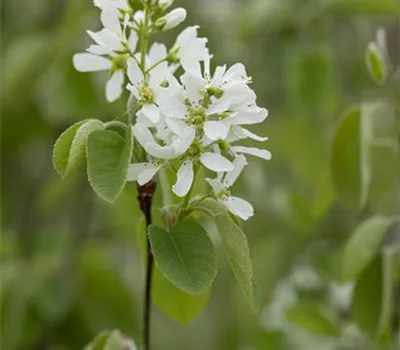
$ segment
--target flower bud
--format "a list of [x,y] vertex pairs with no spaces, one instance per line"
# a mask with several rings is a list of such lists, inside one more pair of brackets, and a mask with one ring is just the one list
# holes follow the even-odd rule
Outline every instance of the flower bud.
[[159,18],[156,22],[156,26],[161,30],[165,31],[173,28],[177,26],[185,20],[186,18],[187,13],[185,9],[181,8],[177,8],[170,12],[166,15],[163,17]]
[[158,4],[161,8],[165,10],[166,9],[168,8],[173,4],[174,0],[158,0]]

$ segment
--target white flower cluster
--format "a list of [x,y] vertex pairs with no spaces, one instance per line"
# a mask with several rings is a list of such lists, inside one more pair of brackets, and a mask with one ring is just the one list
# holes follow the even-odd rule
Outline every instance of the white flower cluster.
[[[137,107],[136,116],[132,129],[135,140],[146,153],[146,158],[130,165],[127,179],[143,185],[150,181],[162,167],[170,167],[176,170],[176,181],[171,190],[180,198],[190,194],[196,173],[201,165],[217,174],[215,179],[206,179],[213,191],[213,195],[235,215],[246,220],[253,215],[253,208],[247,201],[230,195],[230,189],[247,163],[245,155],[253,155],[267,160],[272,157],[268,150],[236,145],[239,140],[250,139],[262,142],[268,140],[247,130],[242,126],[260,123],[267,119],[268,111],[256,105],[256,95],[249,85],[252,79],[247,76],[245,67],[239,63],[231,67],[219,66],[212,73],[210,67],[211,56],[207,47],[207,39],[198,37],[198,26],[188,27],[179,34],[173,46],[169,51],[164,44],[153,43],[148,51],[146,47],[150,34],[171,29],[181,23],[186,18],[186,11],[181,8],[165,13],[174,0],[143,0],[145,11],[134,11],[127,0],[95,0],[95,5],[101,9],[101,21],[104,28],[97,32],[88,31],[89,36],[96,42],[85,52],[74,56],[75,69],[83,72],[105,70],[109,72],[106,93],[107,100],[111,102],[116,100],[122,95],[124,82],[130,80],[126,87]],[[176,72],[182,72],[179,77]]]

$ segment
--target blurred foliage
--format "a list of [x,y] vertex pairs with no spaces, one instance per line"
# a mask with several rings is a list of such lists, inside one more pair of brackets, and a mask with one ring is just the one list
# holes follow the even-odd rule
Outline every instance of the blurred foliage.
[[[359,240],[365,263],[354,280],[343,284],[343,256],[353,256],[346,243],[356,240],[351,233],[366,219],[376,215],[391,217],[400,213],[400,175],[398,136],[399,111],[392,101],[400,101],[400,74],[392,75],[400,61],[399,18],[399,0],[175,0],[189,10],[188,24],[200,24],[202,34],[210,38],[210,47],[219,63],[244,62],[253,78],[260,105],[270,109],[270,118],[259,133],[269,135],[268,145],[274,159],[266,164],[253,160],[237,189],[256,207],[256,216],[244,225],[249,241],[262,311],[256,317],[248,308],[229,269],[229,261],[218,251],[219,274],[211,293],[193,300],[157,275],[153,332],[154,349],[219,349],[301,350],[388,349],[399,331],[400,297],[400,259],[395,246],[400,240],[400,223],[393,220],[388,231],[378,241]],[[98,13],[89,0],[6,0],[1,2],[2,29],[1,156],[1,348],[5,350],[63,350],[84,348],[100,331],[117,329],[130,339],[140,340],[140,321],[143,281],[142,261],[137,242],[139,213],[135,186],[129,184],[113,207],[102,202],[89,190],[85,174],[77,170],[61,181],[52,169],[51,150],[55,140],[72,123],[89,118],[110,120],[124,113],[125,103],[106,104],[103,91],[105,75],[77,73],[72,66],[72,55],[89,43],[84,30],[98,27]],[[384,51],[379,37],[372,51],[366,52],[369,42],[374,42],[378,25],[386,28],[387,38]],[[186,326],[167,319],[165,314],[185,324],[190,321],[205,307],[201,316]],[[104,341],[119,333],[103,333]],[[164,37],[171,44],[173,33]]]

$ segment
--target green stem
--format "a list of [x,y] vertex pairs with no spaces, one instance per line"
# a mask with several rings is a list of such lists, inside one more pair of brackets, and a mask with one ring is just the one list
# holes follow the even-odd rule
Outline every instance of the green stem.
[[[148,184],[138,187],[139,191],[139,195],[138,197],[142,211],[146,218],[147,248],[147,255],[146,274],[144,298],[143,319],[143,350],[151,350],[151,339],[150,335],[151,327],[151,309],[152,303],[151,299],[152,291],[152,279],[154,267],[154,260],[149,237],[149,227],[152,222],[151,214],[152,200],[155,190],[155,182],[151,181]],[[146,80],[145,60],[148,48],[149,36],[150,36],[149,32],[150,8],[150,1],[143,1],[145,17],[144,19],[140,37],[141,43],[141,53],[140,66]]]
[[145,14],[145,16],[141,33],[141,58],[140,62],[141,68],[144,74],[146,73],[145,64],[145,60],[147,52],[149,36],[148,30],[149,24],[150,14],[149,3],[147,2],[143,5],[145,6],[144,10]]
[[150,67],[146,70],[146,73],[148,73],[153,69],[160,65],[161,64],[165,62],[167,62],[167,58],[165,58],[157,62]]

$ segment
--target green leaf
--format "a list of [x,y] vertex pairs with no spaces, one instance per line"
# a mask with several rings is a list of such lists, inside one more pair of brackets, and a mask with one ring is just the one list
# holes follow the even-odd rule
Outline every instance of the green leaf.
[[63,177],[67,168],[70,154],[70,150],[76,134],[80,127],[88,121],[85,120],[74,124],[61,134],[57,140],[54,146],[53,151],[53,164],[54,168],[59,175]]
[[109,202],[113,202],[121,193],[126,183],[127,172],[130,161],[132,152],[132,140],[131,129],[127,128],[127,135],[125,139],[115,132],[106,130],[92,132],[88,139],[87,146],[88,172],[89,180],[94,191],[103,199]]
[[65,131],[56,142],[53,152],[53,162],[55,170],[63,177],[67,176],[85,157],[86,143],[88,137],[92,132],[103,128],[103,123],[97,120],[87,120],[75,124]]
[[103,350],[106,343],[111,334],[111,332],[109,331],[103,331],[99,334],[98,334],[94,340],[83,349],[85,350]]
[[125,349],[124,344],[124,340],[120,332],[118,331],[113,331],[104,346],[103,350],[123,350]]
[[362,110],[360,142],[361,152],[360,156],[361,176],[361,208],[367,207],[374,212],[386,215],[396,215],[400,204],[400,199],[397,194],[400,185],[398,175],[400,171],[400,160],[398,156],[397,125],[396,114],[393,106],[381,101],[367,102],[362,104]]
[[382,283],[382,259],[379,255],[367,268],[358,279],[353,293],[352,304],[352,317],[354,322],[363,330],[372,337],[376,337],[381,320],[381,312],[383,292]]
[[315,119],[328,116],[333,108],[336,97],[334,79],[335,78],[334,67],[335,58],[331,47],[326,44],[315,44],[310,47],[302,45],[295,45],[288,56],[286,69],[287,73],[287,81],[289,104],[293,109],[297,115],[302,115],[306,117]]
[[125,350],[129,349],[125,344],[125,340],[120,331],[116,330],[111,332],[109,331],[104,331],[99,334],[91,343],[84,348],[84,350]]
[[[194,320],[202,311],[207,304],[210,294],[210,289],[208,289],[199,296],[194,296],[183,291],[175,286],[166,278],[165,278],[157,266],[154,265],[152,295],[154,304],[158,306],[164,314],[174,320],[183,324],[187,324]],[[145,221],[143,217],[138,221],[137,230],[137,235],[139,250],[145,264],[145,254],[147,253],[146,232]]]
[[387,78],[387,68],[382,50],[375,42],[370,42],[367,48],[366,53],[366,63],[368,71],[371,77],[376,83],[380,85],[384,84]]
[[153,289],[152,294],[154,303],[160,308],[162,312],[174,320],[183,324],[187,324],[194,320],[203,310],[207,303],[210,295],[210,289],[208,289],[198,296],[191,295],[183,291],[176,287],[167,280],[156,266],[153,275]]
[[195,205],[194,210],[200,210],[214,217],[217,215],[224,215],[225,213],[225,209],[215,200],[211,198],[207,198],[203,200],[199,203],[200,204]]
[[151,244],[155,259],[160,270],[169,281],[182,290],[194,295],[198,296],[208,289],[212,283],[216,274],[216,256],[213,244],[202,226],[192,221],[180,222],[169,232],[160,227],[152,225],[149,233]]
[[335,193],[339,199],[352,208],[358,208],[360,203],[361,182],[360,165],[360,123],[361,111],[359,106],[354,106],[347,111],[342,118],[334,137],[331,161],[331,176]]
[[253,272],[250,255],[250,251],[247,239],[244,233],[239,226],[235,224],[226,211],[215,216],[215,220],[219,233],[221,237],[223,246],[234,274],[244,295],[244,296],[250,307],[254,312],[258,312],[258,304],[255,291],[255,287],[253,279]]
[[342,269],[343,279],[348,280],[356,278],[371,262],[380,251],[381,244],[384,237],[388,230],[391,220],[385,217],[379,216],[375,216],[365,221],[358,227],[350,238],[345,247],[343,254]]
[[315,334],[327,336],[339,336],[340,332],[340,329],[336,323],[324,314],[318,305],[307,303],[300,303],[286,311],[286,317],[289,322],[298,327],[308,331]]

